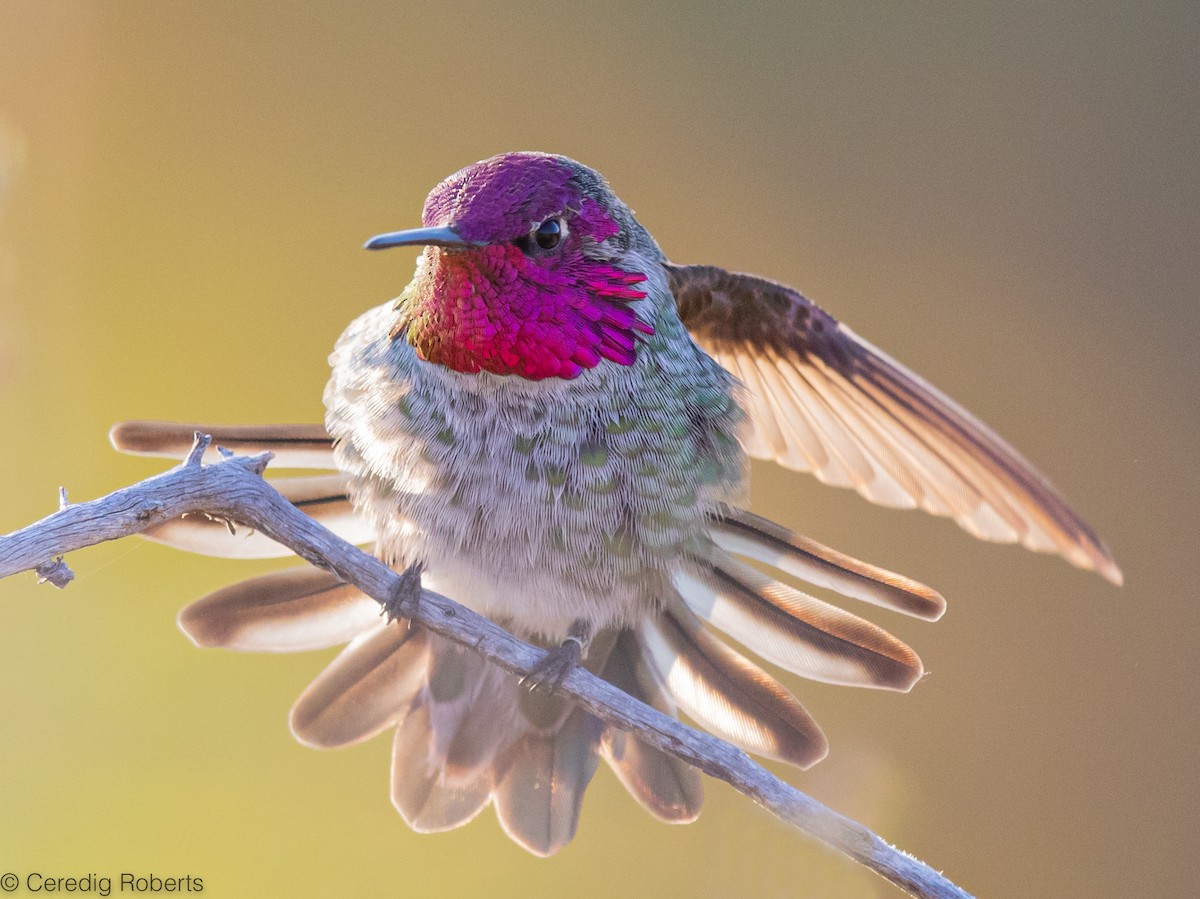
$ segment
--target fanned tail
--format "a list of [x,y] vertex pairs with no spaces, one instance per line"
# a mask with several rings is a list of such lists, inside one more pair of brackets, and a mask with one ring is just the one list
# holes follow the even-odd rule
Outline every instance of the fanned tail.
[[[452,829],[473,820],[492,800],[505,833],[533,854],[551,855],[570,842],[578,826],[584,793],[602,756],[632,796],[660,820],[683,823],[697,818],[703,801],[700,774],[688,765],[598,721],[561,698],[523,691],[515,678],[472,651],[402,621],[383,625],[374,601],[322,571],[295,568],[232,585],[193,603],[180,614],[181,625],[197,644],[247,650],[291,651],[315,648],[351,638],[349,644],[303,692],[290,714],[293,734],[306,745],[327,748],[355,744],[394,726],[391,790],[394,805],[411,828],[424,832]],[[683,602],[669,599],[666,610],[632,630],[602,633],[594,640],[586,664],[623,690],[674,716],[677,704],[702,726],[749,751],[808,767],[826,754],[825,736],[800,703],[776,680],[705,630],[688,606],[706,610],[714,624],[759,653],[803,674],[847,683],[904,688],[921,670],[908,648],[867,622],[764,578],[713,547],[708,558],[688,557],[677,578]]]
[[[384,624],[376,602],[321,570],[299,568],[254,578],[205,596],[180,612],[180,626],[197,645],[248,651],[298,651],[348,644],[305,690],[292,708],[291,728],[299,741],[318,748],[351,745],[394,727],[391,794],[400,816],[417,831],[443,831],[468,823],[493,801],[505,833],[532,853],[551,856],[572,839],[578,826],[584,793],[602,756],[635,799],[662,821],[687,822],[699,816],[703,792],[699,771],[628,734],[612,729],[560,698],[522,690],[515,677],[475,653],[404,621]],[[761,657],[803,677],[839,684],[907,691],[922,677],[922,662],[906,644],[858,616],[776,581],[732,557],[739,556],[767,564],[808,583],[911,616],[934,621],[946,608],[941,595],[920,583],[847,556],[739,508],[721,505],[709,521],[709,539],[675,562],[661,611],[627,631],[602,631],[593,641],[585,665],[631,695],[672,716],[681,708],[699,725],[753,753],[808,767],[827,754],[826,738],[808,712],[776,679],[706,630],[700,618]],[[343,537],[361,545],[375,539],[370,524],[354,513],[343,474],[272,480],[289,501]],[[232,532],[225,522],[193,516],[156,527],[150,538],[196,552],[233,557],[283,556],[289,551],[258,533]],[[332,465],[327,434],[311,426],[202,429],[238,452],[272,450],[286,466]],[[194,426],[132,422],[113,429],[114,445],[133,453],[186,455]]]

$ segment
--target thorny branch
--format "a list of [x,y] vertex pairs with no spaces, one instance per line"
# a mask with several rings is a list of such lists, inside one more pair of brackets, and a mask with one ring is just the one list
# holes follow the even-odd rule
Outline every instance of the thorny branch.
[[[288,502],[261,476],[271,456],[227,457],[211,466],[200,463],[210,438],[197,433],[195,447],[180,466],[87,503],[67,503],[63,492],[59,510],[38,522],[0,538],[0,578],[29,570],[62,589],[73,576],[61,557],[65,553],[105,541],[125,537],[187,513],[203,513],[251,527],[281,543],[312,564],[329,571],[384,605],[395,595],[401,576],[372,556],[338,538]],[[572,671],[558,689],[600,719],[728,783],[783,820],[841,852],[912,895],[926,899],[970,899],[969,894],[920,861],[895,848],[866,827],[830,809],[769,773],[742,751],[712,735],[695,730],[637,700],[581,667]],[[496,664],[521,676],[530,673],[544,651],[521,642],[487,619],[430,590],[423,590],[413,619],[437,634],[476,650]]]

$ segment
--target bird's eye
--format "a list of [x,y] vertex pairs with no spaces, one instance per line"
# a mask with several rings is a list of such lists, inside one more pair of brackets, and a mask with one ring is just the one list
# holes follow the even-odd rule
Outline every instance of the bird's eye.
[[547,218],[526,234],[513,242],[525,255],[536,257],[543,256],[558,247],[567,233],[567,227],[562,218],[558,215]]
[[533,233],[533,237],[538,246],[544,250],[551,250],[559,244],[562,236],[562,223],[557,217],[551,217],[542,222]]

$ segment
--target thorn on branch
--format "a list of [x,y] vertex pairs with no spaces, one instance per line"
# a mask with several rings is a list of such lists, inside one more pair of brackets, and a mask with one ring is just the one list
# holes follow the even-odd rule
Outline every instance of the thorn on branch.
[[67,492],[65,487],[61,486],[59,488],[59,506],[58,504],[59,511],[65,510],[70,504],[68,500]]
[[211,435],[203,434],[197,430],[194,434],[194,442],[188,454],[183,463],[183,467],[191,467],[200,466],[204,454],[212,440]]
[[270,452],[265,452],[257,456],[251,457],[250,462],[250,469],[259,476],[263,475],[270,461],[274,458],[274,454]]
[[46,562],[36,567],[35,572],[38,576],[38,584],[48,582],[60,589],[65,588],[68,583],[74,579],[74,574],[64,561],[64,557],[60,555],[51,561]]
[[233,451],[223,446],[218,445],[217,450],[221,457],[225,459],[232,458],[235,454]]

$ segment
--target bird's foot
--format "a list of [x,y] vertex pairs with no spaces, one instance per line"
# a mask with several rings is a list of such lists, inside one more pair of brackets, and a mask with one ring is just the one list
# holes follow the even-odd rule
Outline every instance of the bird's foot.
[[382,605],[381,614],[385,616],[389,624],[393,621],[404,618],[411,620],[416,614],[419,607],[422,587],[421,578],[423,563],[415,562],[402,572],[396,585],[388,599]]
[[558,646],[548,651],[545,657],[526,675],[520,681],[520,685],[532,691],[542,689],[551,694],[555,693],[572,670],[579,666],[584,657],[591,640],[591,627],[586,622],[578,621],[572,625],[565,640]]
[[545,657],[526,675],[520,681],[520,685],[532,691],[543,689],[552,695],[559,688],[567,676],[582,660],[582,645],[576,638],[568,638],[561,644],[548,651]]

